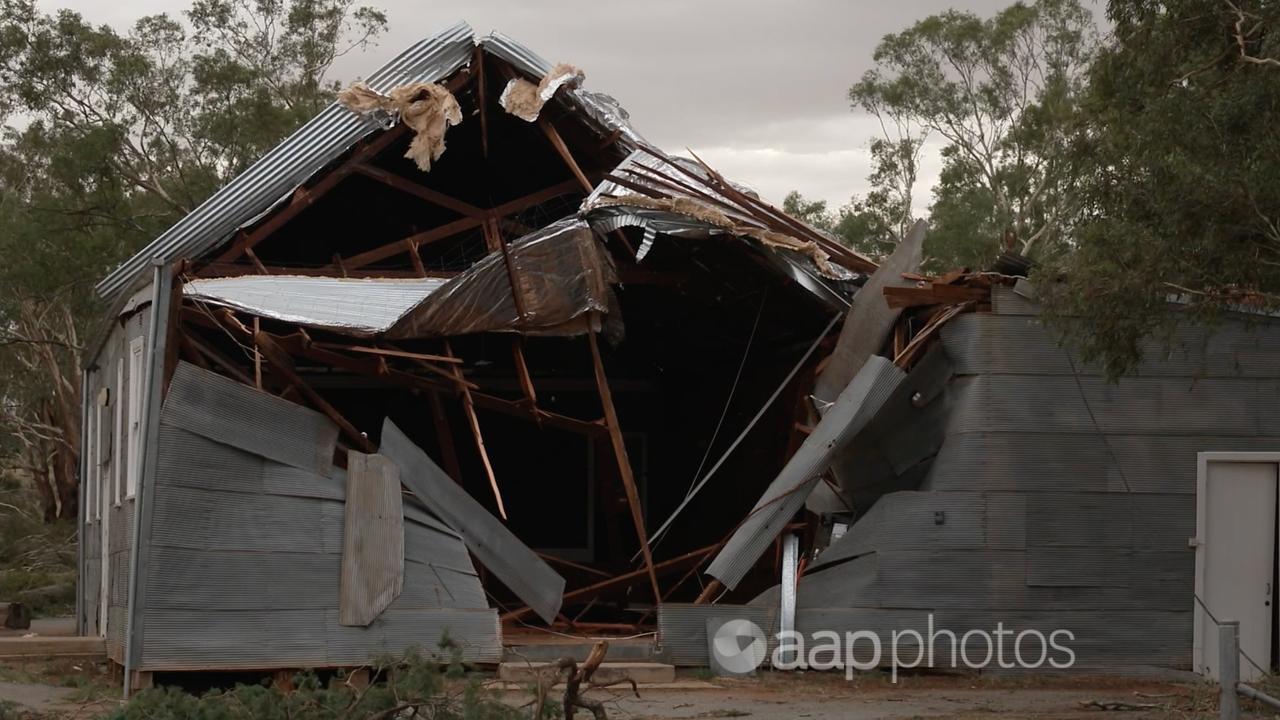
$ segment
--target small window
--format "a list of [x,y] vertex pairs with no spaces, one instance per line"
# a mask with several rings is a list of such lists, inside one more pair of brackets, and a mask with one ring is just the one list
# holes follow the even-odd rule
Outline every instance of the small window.
[[146,341],[144,337],[137,337],[130,344],[128,390],[128,419],[127,426],[128,440],[126,476],[126,498],[134,498],[140,481],[139,472],[142,435],[142,416],[145,397],[147,363],[146,362]]

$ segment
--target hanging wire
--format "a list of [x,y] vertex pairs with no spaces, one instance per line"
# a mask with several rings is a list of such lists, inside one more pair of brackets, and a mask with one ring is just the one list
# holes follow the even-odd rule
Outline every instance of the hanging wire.
[[749,356],[768,295],[769,289],[767,285],[763,294],[735,376],[718,421],[697,469],[691,478],[685,497],[686,499],[693,493],[694,487],[704,468],[733,401],[743,372]]

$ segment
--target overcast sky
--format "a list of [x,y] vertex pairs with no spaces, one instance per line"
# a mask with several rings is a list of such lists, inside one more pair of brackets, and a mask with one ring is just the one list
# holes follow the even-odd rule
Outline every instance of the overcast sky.
[[[987,16],[1013,0],[891,0],[630,0],[622,3],[597,0],[366,0],[386,10],[391,28],[375,47],[359,56],[343,58],[334,75],[345,80],[366,75],[407,45],[462,18],[483,34],[496,28],[524,43],[553,63],[566,61],[585,70],[586,87],[614,95],[630,113],[636,129],[669,152],[690,148],[729,177],[752,186],[777,203],[792,188],[837,207],[865,189],[869,163],[867,147],[879,127],[865,115],[851,111],[845,92],[871,65],[874,46],[884,34],[899,30],[918,19],[954,6]],[[90,19],[123,28],[146,13],[178,13],[190,4],[185,0],[39,0],[43,8],[72,7]],[[915,204],[923,211],[938,170],[937,146],[927,147]]]

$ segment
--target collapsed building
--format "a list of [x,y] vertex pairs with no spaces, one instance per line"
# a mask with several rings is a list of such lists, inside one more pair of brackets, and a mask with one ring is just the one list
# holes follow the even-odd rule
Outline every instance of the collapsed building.
[[1039,322],[1023,259],[1006,255],[988,271],[919,276],[923,224],[879,264],[777,209],[696,158],[672,157],[645,141],[613,98],[584,89],[580,70],[550,63],[498,32],[479,39],[462,23],[405,51],[296,132],[99,284],[111,318],[85,365],[79,632],[102,637],[134,687],[158,671],[360,667],[375,655],[449,643],[470,663],[499,663],[506,644],[550,626],[560,633],[655,634],[651,655],[683,666],[708,664],[708,622],[744,616],[771,630],[924,628],[923,615],[954,629],[1005,623],[1074,628],[1082,664],[1191,664],[1195,452],[1271,448],[1278,345],[1270,326],[1180,337],[1177,348],[1114,386],[1053,342]]

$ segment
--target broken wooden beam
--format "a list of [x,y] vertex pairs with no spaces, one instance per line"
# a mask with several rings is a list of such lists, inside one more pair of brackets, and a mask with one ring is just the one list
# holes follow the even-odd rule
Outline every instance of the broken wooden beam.
[[484,70],[485,66],[485,53],[481,47],[476,46],[473,57],[477,86],[477,101],[480,124],[480,134],[482,157],[487,159],[489,155],[488,132],[488,114],[486,98],[486,83]]
[[885,286],[883,291],[886,302],[890,308],[901,308],[928,305],[951,304],[988,299],[990,293],[988,289],[954,285],[932,283],[922,287],[903,287]]
[[462,482],[462,474],[451,427],[439,392],[434,390],[428,392],[434,426],[436,431],[437,439],[441,449],[442,459],[446,473],[457,482]]
[[552,124],[544,118],[539,117],[537,123],[562,159],[588,195],[593,191],[594,185],[589,181],[561,136]]
[[271,365],[278,372],[312,404],[338,426],[353,444],[353,446],[367,453],[376,453],[376,446],[335,408],[296,374],[291,357],[266,333],[259,331],[252,335],[262,354]]
[[[393,357],[422,360],[435,363],[456,364],[463,364],[462,360],[458,358],[442,355],[412,352],[391,348],[376,347],[325,342],[314,342],[315,346]],[[476,387],[473,383],[469,385]]]
[[[470,389],[464,384],[460,368],[456,365],[449,365],[450,371],[459,382],[464,410],[484,468],[495,499],[500,516],[504,521],[508,519],[503,499],[485,445],[475,408],[475,404]],[[450,343],[446,339],[445,343],[446,353],[452,357],[453,355]]]
[[[665,574],[677,571],[691,563],[696,563],[719,548],[721,544],[717,543],[655,564],[652,568],[643,568],[618,575],[614,577],[563,594],[563,603],[565,604],[605,592],[627,588],[655,574]],[[529,607],[514,610],[501,616],[502,621],[515,620],[533,612]]]
[[655,603],[660,603],[662,595],[658,584],[639,496],[608,382],[604,369],[595,331],[589,327],[587,334],[597,384],[606,422],[631,514],[652,587]]

